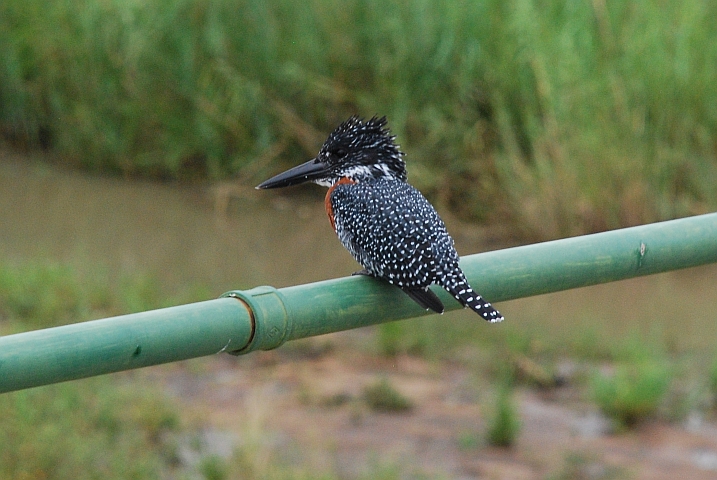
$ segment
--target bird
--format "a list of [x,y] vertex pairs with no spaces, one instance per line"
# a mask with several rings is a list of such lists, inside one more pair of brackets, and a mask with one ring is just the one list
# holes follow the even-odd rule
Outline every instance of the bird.
[[327,138],[316,157],[258,184],[257,189],[268,189],[285,187],[311,182],[328,188],[325,200],[325,207],[332,227],[343,245],[364,269],[355,273],[382,279],[399,288],[424,309],[444,313],[444,304],[429,287],[434,284],[444,288],[460,303],[491,323],[499,322],[505,319],[495,308],[472,289],[459,265],[459,258],[453,240],[435,209],[417,189],[407,183],[407,173],[404,155],[387,125],[387,118],[374,116],[367,121],[354,114],[337,127]]

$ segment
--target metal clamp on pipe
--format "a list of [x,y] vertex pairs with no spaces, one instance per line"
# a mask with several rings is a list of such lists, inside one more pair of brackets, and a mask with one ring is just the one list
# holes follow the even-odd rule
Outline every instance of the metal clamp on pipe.
[[246,346],[238,350],[227,352],[233,355],[241,355],[256,350],[270,350],[278,347],[286,341],[290,328],[290,322],[284,299],[280,292],[275,288],[270,286],[262,286],[244,291],[237,290],[224,293],[220,298],[235,298],[243,302],[250,314],[252,325],[252,334]]

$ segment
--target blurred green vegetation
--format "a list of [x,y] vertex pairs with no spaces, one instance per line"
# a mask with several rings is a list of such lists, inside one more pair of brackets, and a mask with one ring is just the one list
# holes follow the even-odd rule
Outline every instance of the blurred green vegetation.
[[25,330],[50,327],[89,319],[138,312],[206,299],[206,290],[192,285],[173,295],[162,290],[156,279],[139,273],[113,278],[97,267],[85,272],[73,266],[49,261],[26,261],[18,263],[0,262],[0,320],[6,320],[5,324],[0,323],[0,334],[4,329],[15,330]]
[[627,364],[619,364],[614,367],[614,371],[609,374],[596,373],[592,381],[592,386],[594,398],[600,408],[605,414],[616,422],[620,428],[630,428],[645,420],[649,419],[657,412],[667,393],[671,382],[671,375],[669,364],[656,361],[643,361]]
[[136,385],[113,382],[110,377],[98,377],[89,380],[48,386],[0,395],[0,456],[0,477],[7,479],[85,479],[108,478],[126,479],[161,478],[162,472],[168,472],[176,461],[172,445],[163,435],[178,428],[179,418],[174,406],[151,388],[140,388]]
[[387,378],[383,377],[364,388],[364,398],[369,408],[375,411],[390,412],[403,412],[411,410],[414,406],[412,401],[397,390]]
[[8,0],[0,3],[0,136],[13,145],[51,150],[59,160],[96,170],[162,178],[221,178],[239,174],[250,184],[314,154],[326,134],[349,114],[385,114],[408,155],[410,179],[436,202],[471,220],[506,224],[523,237],[552,238],[704,212],[717,207],[717,51],[717,3],[706,1],[567,2],[526,0],[383,2],[375,0],[326,1],[176,0],[172,2]]
[[513,390],[512,379],[508,376],[504,376],[499,385],[496,401],[488,420],[488,428],[486,434],[486,439],[489,445],[501,447],[510,447],[514,445],[520,432],[521,424],[518,411],[513,396]]
[[[116,375],[54,385],[0,395],[0,477],[11,479],[39,478],[72,479],[116,478],[120,479],[159,478],[171,471],[176,463],[175,447],[169,435],[180,428],[180,419],[176,407],[154,387],[121,375]],[[12,264],[0,263],[0,334],[51,326],[103,316],[125,313],[133,308],[158,308],[162,293],[143,277],[120,279],[116,288],[107,276],[99,273],[85,274],[68,265],[36,261],[29,261]],[[136,298],[141,298],[145,301],[140,305]]]
[[599,458],[599,456],[588,453],[571,451],[564,454],[564,464],[561,469],[545,477],[545,480],[579,480],[583,479],[600,480],[622,480],[631,478],[630,473],[623,467],[617,467],[606,463]]

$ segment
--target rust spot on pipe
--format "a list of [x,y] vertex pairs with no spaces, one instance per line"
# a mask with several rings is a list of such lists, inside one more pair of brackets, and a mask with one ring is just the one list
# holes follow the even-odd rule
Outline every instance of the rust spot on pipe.
[[[256,332],[256,321],[254,313],[250,305],[239,296],[233,293],[229,293],[226,297],[237,299],[242,304],[249,314],[251,326],[251,331],[250,336],[246,345],[239,349],[228,353],[234,354],[238,353],[247,348],[251,345],[254,339]],[[221,350],[226,351],[226,346]]]
[[638,253],[637,267],[638,269],[642,267],[644,256],[645,258],[646,250],[646,245],[643,241],[642,243],[641,241],[640,246]]

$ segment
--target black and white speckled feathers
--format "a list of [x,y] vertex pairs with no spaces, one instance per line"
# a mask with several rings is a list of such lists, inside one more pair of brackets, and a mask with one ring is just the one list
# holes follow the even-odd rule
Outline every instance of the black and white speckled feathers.
[[331,133],[316,158],[265,181],[256,188],[277,188],[309,181],[329,187],[325,202],[330,221],[342,243],[364,268],[364,273],[383,279],[400,288],[422,307],[442,314],[444,308],[442,302],[428,287],[434,283],[443,287],[465,306],[472,309],[489,322],[503,321],[503,316],[471,288],[459,266],[459,258],[453,242],[437,212],[421,193],[406,182],[406,171],[402,153],[386,126],[385,116],[364,121],[354,116],[344,122]]
[[327,199],[331,205],[334,227],[342,244],[365,269],[369,274],[383,279],[400,288],[425,308],[442,314],[443,306],[438,298],[427,288],[432,284],[440,285],[455,297],[459,302],[475,311],[486,320],[493,322],[501,321],[503,317],[479,295],[472,290],[459,266],[459,258],[451,238],[436,211],[420,192],[407,183],[397,179],[381,178],[354,183],[344,182],[332,188]]

